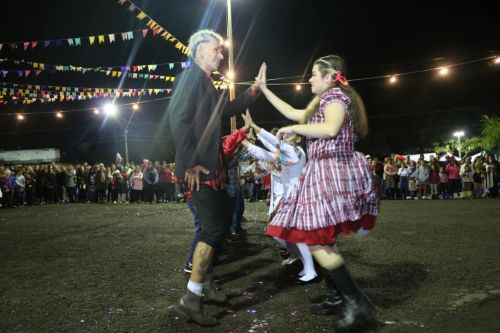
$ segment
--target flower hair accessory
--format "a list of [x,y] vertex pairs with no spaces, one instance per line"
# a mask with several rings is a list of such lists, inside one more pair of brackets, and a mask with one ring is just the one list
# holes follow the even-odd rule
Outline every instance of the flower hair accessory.
[[331,83],[334,84],[337,82],[338,82],[343,85],[348,85],[348,80],[347,82],[346,76],[342,75],[340,71],[337,71],[334,79],[332,79]]

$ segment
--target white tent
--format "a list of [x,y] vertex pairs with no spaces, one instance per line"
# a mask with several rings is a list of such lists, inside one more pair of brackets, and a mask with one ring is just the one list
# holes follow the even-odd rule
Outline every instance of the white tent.
[[[462,160],[460,158],[449,153],[445,153],[447,154],[443,154],[439,159],[440,162],[442,162],[446,161],[446,156],[454,156],[457,161],[458,161]],[[404,155],[405,157],[409,157],[411,161],[413,161],[417,162],[419,159],[421,154],[412,154],[410,155]],[[429,162],[431,157],[435,157],[439,156],[435,153],[424,153],[424,160]]]
[[440,162],[442,162],[446,161],[446,158],[447,156],[452,157],[452,156],[454,157],[456,161],[460,161],[462,159],[449,153],[445,153],[447,154],[443,154],[439,159]]

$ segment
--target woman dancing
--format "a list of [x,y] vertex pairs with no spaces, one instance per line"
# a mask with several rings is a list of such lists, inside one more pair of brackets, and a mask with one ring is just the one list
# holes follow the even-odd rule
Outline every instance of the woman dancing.
[[308,160],[297,183],[289,195],[282,200],[267,230],[269,236],[281,238],[288,242],[308,244],[314,257],[323,269],[329,291],[322,303],[313,304],[311,311],[316,314],[338,313],[338,318],[335,324],[337,331],[349,330],[373,318],[374,307],[354,282],[346,267],[344,260],[335,245],[338,235],[353,232],[363,235],[373,228],[379,205],[376,186],[368,163],[364,155],[354,150],[354,142],[368,133],[368,123],[362,99],[348,83],[345,75],[346,69],[343,59],[333,54],[317,59],[314,63],[310,80],[311,90],[315,96],[305,110],[297,110],[279,98],[267,88],[265,74],[260,86],[262,92],[274,107],[286,117],[301,124],[281,128],[277,136],[286,137],[294,134],[306,136]]

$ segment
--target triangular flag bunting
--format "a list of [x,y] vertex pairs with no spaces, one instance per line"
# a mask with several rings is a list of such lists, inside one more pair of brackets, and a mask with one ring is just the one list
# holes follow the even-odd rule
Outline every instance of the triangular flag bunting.
[[77,46],[81,46],[81,38],[77,37],[79,38],[75,38],[75,45]]
[[145,13],[141,11],[136,17],[140,20],[143,20],[146,16],[146,14]]
[[38,43],[37,41],[32,41],[31,43],[31,47],[32,49],[36,47]]
[[110,44],[111,42],[112,44],[115,40],[115,35],[113,34],[109,34],[108,36]]
[[89,39],[90,45],[94,45],[93,44],[95,40],[95,36],[90,36]]
[[[143,33],[143,37],[146,37],[147,33],[148,33],[149,29],[143,29],[142,32]],[[1,43],[0,45],[0,51],[1,49]]]
[[98,38],[99,44],[103,43],[105,42],[105,38],[104,35],[99,35]]

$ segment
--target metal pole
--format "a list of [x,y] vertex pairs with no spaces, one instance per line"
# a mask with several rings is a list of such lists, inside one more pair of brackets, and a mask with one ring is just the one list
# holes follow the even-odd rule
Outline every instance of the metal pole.
[[[227,0],[227,35],[229,42],[228,53],[228,57],[229,71],[234,73],[234,59],[233,44],[232,27],[231,0]],[[229,85],[229,100],[231,101],[235,99],[235,90],[234,83],[231,81]],[[236,116],[232,116],[230,120],[231,128],[231,132],[236,131]]]
[[461,159],[461,144],[460,137],[461,137],[459,134],[458,139],[458,145],[459,159]]
[[124,136],[125,152],[125,159],[127,165],[129,163],[128,148],[128,129],[125,129],[124,132]]
[[124,134],[125,152],[125,159],[127,164],[129,163],[128,148],[128,129],[131,123],[133,116],[134,118],[135,111],[132,111],[132,113],[126,125],[123,129],[124,129]]

